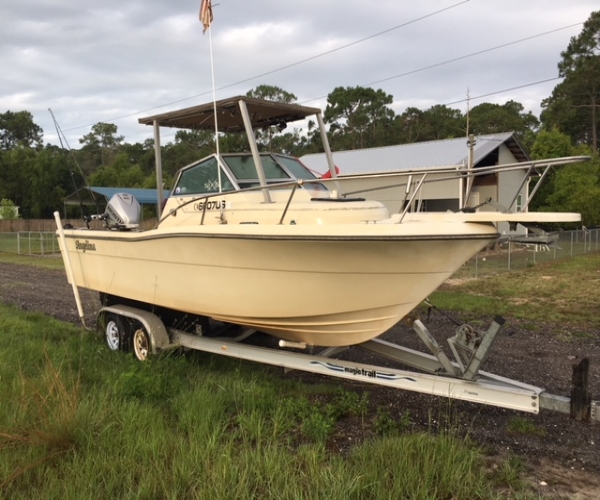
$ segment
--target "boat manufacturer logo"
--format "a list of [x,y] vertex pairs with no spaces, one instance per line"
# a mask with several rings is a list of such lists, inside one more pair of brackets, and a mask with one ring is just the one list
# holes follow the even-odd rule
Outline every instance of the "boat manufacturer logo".
[[218,210],[226,208],[226,200],[213,200],[211,201],[202,201],[194,204],[194,209],[198,211],[211,210]]
[[77,250],[80,250],[85,253],[87,251],[96,251],[96,247],[94,243],[90,243],[87,239],[83,242],[78,240],[75,241],[75,246]]
[[119,224],[124,224],[124,222],[117,212],[110,203],[109,203],[106,208],[106,212],[108,212],[112,219],[118,223]]
[[206,192],[217,191],[218,191],[219,185],[218,181],[216,180],[209,180],[204,185]]

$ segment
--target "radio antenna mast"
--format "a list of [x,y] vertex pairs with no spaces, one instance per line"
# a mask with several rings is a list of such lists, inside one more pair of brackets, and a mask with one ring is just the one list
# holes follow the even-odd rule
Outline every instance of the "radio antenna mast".
[[[71,156],[85,184],[85,186],[90,194],[95,204],[97,213],[100,213],[98,201],[96,197],[88,184],[87,179],[80,166],[72,150],[69,145],[66,137],[60,127],[51,109],[48,108],[52,118],[62,150],[65,149],[65,145]],[[88,227],[89,229],[89,219],[85,216],[84,212],[82,199],[79,193],[79,189],[76,182],[72,171],[69,172],[78,197],[82,218]],[[62,143],[64,138],[64,144]]]

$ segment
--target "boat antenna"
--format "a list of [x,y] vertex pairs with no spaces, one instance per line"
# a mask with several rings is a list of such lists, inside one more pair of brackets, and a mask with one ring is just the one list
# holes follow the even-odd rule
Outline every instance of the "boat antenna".
[[475,140],[474,136],[470,132],[470,89],[467,87],[466,102],[467,107],[466,114],[466,134],[468,151],[467,166],[467,175],[465,180],[466,185],[461,187],[461,191],[460,195],[462,199],[461,202],[461,209],[468,207],[470,194],[472,187],[472,182],[474,181],[471,177],[473,170],[473,160]]
[[[48,108],[52,118],[62,150],[65,149],[65,145],[85,184],[85,186],[90,194],[95,204],[97,213],[100,213],[98,201],[87,181],[87,179],[76,158],[70,146],[51,109],[52,108]],[[89,220],[84,213],[84,209],[83,202],[73,173],[70,169],[70,174],[78,199],[82,218],[89,230]],[[64,138],[64,144],[62,143]]]

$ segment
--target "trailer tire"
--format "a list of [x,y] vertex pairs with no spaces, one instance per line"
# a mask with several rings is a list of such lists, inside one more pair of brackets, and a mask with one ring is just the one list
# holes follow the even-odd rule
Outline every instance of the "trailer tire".
[[105,318],[104,331],[106,343],[110,350],[115,351],[122,349],[125,335],[123,324],[118,315],[114,314],[107,314]]
[[152,351],[152,347],[151,343],[150,338],[145,328],[141,324],[134,331],[131,338],[132,348],[133,353],[135,357],[138,361],[146,361],[150,355]]

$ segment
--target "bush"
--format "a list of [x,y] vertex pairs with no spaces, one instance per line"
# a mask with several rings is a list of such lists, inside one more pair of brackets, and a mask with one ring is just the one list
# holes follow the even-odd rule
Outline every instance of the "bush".
[[0,202],[0,219],[9,220],[14,220],[19,219],[18,207],[15,206],[14,202],[8,199],[2,199]]

